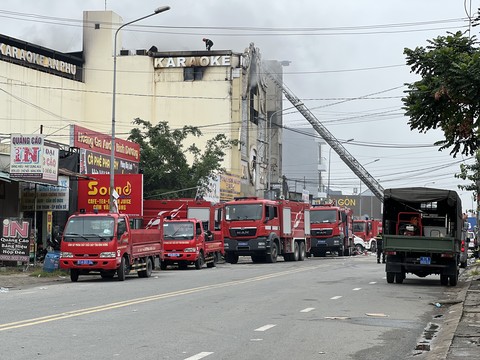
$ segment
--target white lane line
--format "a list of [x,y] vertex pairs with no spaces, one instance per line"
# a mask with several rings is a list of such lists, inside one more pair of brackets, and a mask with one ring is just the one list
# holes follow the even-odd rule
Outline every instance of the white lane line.
[[335,296],[329,299],[333,300],[336,300],[342,298],[342,296]]
[[214,353],[212,352],[202,352],[185,359],[183,360],[198,360],[210,355]]
[[362,289],[361,288],[354,288],[353,291],[357,291]]
[[375,281],[371,281],[373,282],[369,282],[369,284],[376,284],[378,282]]
[[306,308],[304,309],[299,312],[306,313],[307,313],[315,309],[316,308]]
[[264,326],[263,326],[256,329],[253,331],[266,331],[276,326],[275,324],[269,324]]

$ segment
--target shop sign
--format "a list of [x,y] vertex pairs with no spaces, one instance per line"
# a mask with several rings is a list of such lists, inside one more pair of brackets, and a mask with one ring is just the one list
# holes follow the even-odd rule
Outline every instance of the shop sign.
[[20,211],[69,211],[69,177],[65,176],[59,176],[58,186],[50,185],[37,185],[30,183],[20,183]]
[[0,253],[0,260],[7,261],[17,261],[28,262],[30,257],[30,243],[31,223],[31,219],[15,218],[0,218],[1,224]]

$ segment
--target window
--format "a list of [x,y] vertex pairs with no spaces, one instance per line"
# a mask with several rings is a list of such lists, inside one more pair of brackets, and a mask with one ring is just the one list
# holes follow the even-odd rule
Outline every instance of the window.
[[184,68],[184,81],[202,80],[203,78],[203,73],[205,68],[201,67],[188,67]]

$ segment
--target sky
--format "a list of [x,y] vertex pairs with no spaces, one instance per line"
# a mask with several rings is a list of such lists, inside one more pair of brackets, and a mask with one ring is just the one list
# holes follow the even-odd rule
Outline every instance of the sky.
[[[401,99],[406,89],[405,84],[419,79],[406,65],[404,49],[427,45],[427,40],[451,32],[468,30],[468,14],[475,15],[480,5],[480,0],[305,0],[294,2],[287,0],[202,0],[138,0],[1,0],[0,5],[0,33],[62,52],[78,51],[82,50],[82,11],[97,10],[111,10],[122,16],[125,23],[148,14],[158,7],[168,5],[171,9],[123,30],[123,49],[147,49],[154,45],[161,51],[204,50],[202,38],[207,37],[214,41],[213,50],[230,50],[241,52],[253,42],[264,60],[289,61],[291,65],[284,67],[284,83],[312,112],[339,141],[352,140],[343,145],[384,188],[422,186],[455,190],[460,194],[464,210],[475,207],[472,194],[456,187],[462,181],[453,177],[462,162],[471,163],[472,159],[459,155],[454,159],[447,149],[440,153],[433,143],[443,138],[442,131],[433,131],[423,134],[410,130]],[[331,188],[352,195],[360,186],[358,178],[344,165],[335,152],[327,150],[324,155],[331,163]],[[308,122],[297,111],[285,110],[284,115],[284,126],[294,128],[309,128]],[[299,161],[309,163],[318,161],[307,154],[300,154]],[[298,179],[307,178],[314,182],[315,174],[298,174]],[[479,28],[472,28],[471,34],[478,36]],[[286,100],[283,109],[292,108]],[[287,169],[295,174],[295,169]]]

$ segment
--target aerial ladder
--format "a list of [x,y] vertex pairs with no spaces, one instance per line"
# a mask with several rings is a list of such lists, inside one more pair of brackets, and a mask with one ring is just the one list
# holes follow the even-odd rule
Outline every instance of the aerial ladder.
[[271,79],[273,83],[280,88],[285,96],[290,102],[303,116],[312,126],[316,131],[339,156],[343,161],[354,173],[372,192],[381,202],[383,202],[384,196],[384,189],[376,179],[370,175],[368,171],[362,166],[330,132],[311,112],[293,93],[284,86],[283,82],[279,81],[275,74],[265,69],[264,74]]

